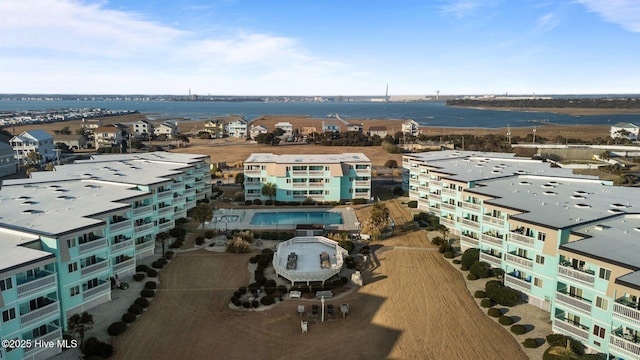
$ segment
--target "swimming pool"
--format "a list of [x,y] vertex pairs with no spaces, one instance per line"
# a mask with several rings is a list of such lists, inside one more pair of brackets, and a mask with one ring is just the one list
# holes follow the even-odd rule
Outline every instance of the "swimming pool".
[[331,224],[343,224],[343,218],[341,213],[337,212],[330,212],[320,211],[318,212],[256,212],[251,219],[250,224],[255,225],[286,225],[309,224],[322,224],[326,225]]

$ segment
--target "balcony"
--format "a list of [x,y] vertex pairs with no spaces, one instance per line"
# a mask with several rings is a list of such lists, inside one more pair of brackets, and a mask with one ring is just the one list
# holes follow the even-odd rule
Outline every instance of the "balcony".
[[91,265],[83,267],[81,271],[82,276],[87,276],[91,274],[99,272],[108,269],[108,263],[105,259],[101,259],[100,261]]
[[312,176],[320,176],[324,175],[324,171],[322,170],[309,170],[309,175]]
[[108,244],[106,238],[97,238],[86,243],[80,244],[79,245],[79,254],[83,254],[88,253],[102,247],[104,247]]
[[505,260],[510,263],[514,265],[515,265],[529,269],[531,269],[533,264],[533,261],[527,258],[518,256],[518,255],[510,253],[506,253],[508,254],[505,254]]
[[121,251],[130,248],[132,245],[133,247],[133,241],[132,239],[128,239],[130,240],[121,241],[117,243],[112,244],[111,246],[112,252]]
[[463,225],[476,229],[478,229],[480,228],[480,224],[478,222],[468,219],[463,218],[461,221]]
[[166,207],[159,208],[158,211],[158,215],[162,215],[166,214],[173,213],[173,207],[171,206],[164,206]]
[[33,292],[44,290],[48,288],[52,287],[56,285],[56,274],[48,271],[42,271],[38,272],[39,276],[28,278],[22,283],[17,285],[17,296],[23,296],[29,294]]
[[[441,183],[440,183],[436,181],[430,181],[429,183],[431,188],[440,189],[442,188]],[[430,180],[434,180],[436,179],[432,179]]]
[[152,222],[134,226],[134,234],[138,235],[139,234],[153,229],[154,226]]
[[461,234],[460,237],[460,241],[464,242],[473,246],[474,247],[478,247],[479,243],[479,240],[466,235]]
[[167,221],[167,222],[159,224],[159,231],[162,232],[167,232],[173,228],[175,227],[175,225],[173,221]]
[[174,193],[170,190],[172,189],[166,189],[161,192],[158,192],[157,195],[157,199],[166,199],[172,196],[173,194]]
[[20,316],[20,320],[21,326],[26,326],[33,322],[37,322],[51,318],[55,317],[56,320],[59,315],[59,303],[53,300],[49,299],[52,302],[47,305],[31,311],[25,314]]
[[452,227],[455,227],[455,221],[451,219],[444,218],[440,218],[439,221],[440,224]]
[[589,334],[588,327],[575,323],[569,320],[570,319],[558,318],[557,317],[553,319],[552,331],[572,335],[574,335],[580,339],[588,341]]
[[[193,174],[189,175],[185,175],[184,178],[184,182],[191,182],[195,180],[195,175]],[[259,170],[258,171],[259,173]]]
[[291,171],[292,176],[307,176],[308,174],[307,170],[295,170]]
[[357,168],[355,169],[356,173],[363,173],[367,174],[371,172],[371,170],[368,166],[367,168]]
[[365,187],[366,187],[370,186],[370,182],[365,180],[356,180],[355,183],[356,186]]
[[630,334],[624,334],[622,328],[615,330],[611,333],[609,342],[611,346],[608,348],[620,357],[629,358],[640,358],[640,339]]
[[515,232],[510,232],[509,235],[509,239],[507,239],[511,242],[514,242],[530,246],[533,246],[534,244],[535,239],[532,237],[528,236]]
[[429,211],[438,216],[442,215],[441,214],[441,212],[439,208],[438,207],[430,206],[429,207]]
[[310,187],[324,187],[324,183],[322,182],[310,182],[308,183]]
[[638,304],[634,302],[629,299],[623,297],[615,300],[613,308],[613,317],[629,322],[635,325],[640,326],[640,312],[638,309]]
[[454,189],[446,188],[442,188],[441,193],[450,196],[455,197],[457,195],[457,191]]
[[595,277],[593,274],[570,267],[569,266],[559,265],[558,268],[558,274],[563,277],[589,285],[593,285]]
[[245,174],[250,175],[258,175],[262,172],[261,171],[260,169],[245,169],[244,172]]
[[441,201],[441,195],[439,194],[433,193],[429,193],[428,195],[429,199],[439,201]]
[[141,216],[150,214],[152,210],[152,206],[151,205],[147,205],[145,206],[141,206],[133,209],[133,215],[136,216]]
[[[53,356],[57,354],[60,350],[55,347],[50,348],[46,348],[42,346],[35,346],[38,344],[48,344],[53,341],[54,342],[62,339],[62,333],[59,327],[51,330],[46,334],[37,338],[31,339],[30,347],[24,347],[24,358],[48,358]],[[50,325],[46,327],[53,327]]]
[[292,182],[292,187],[295,188],[307,187],[307,183],[305,182],[294,182],[293,184]]
[[445,210],[449,211],[450,212],[455,212],[456,208],[456,206],[451,204],[446,203],[442,203],[440,207]]
[[494,226],[504,227],[504,225],[505,221],[503,219],[495,217],[488,215],[485,214],[482,219],[483,223],[487,224],[496,225]]
[[179,210],[175,210],[174,217],[177,219],[186,218],[187,216],[187,214],[186,209],[177,209]]
[[150,240],[140,244],[136,244],[136,253],[139,253],[147,251],[150,249],[154,249],[155,245],[155,242],[152,240]]
[[515,275],[509,274],[505,274],[504,282],[506,286],[512,287],[517,289],[524,290],[527,292],[531,292],[531,285],[530,281],[513,276]]
[[183,195],[187,197],[191,197],[195,195],[196,191],[194,188],[188,188],[190,189],[185,189],[185,191]]
[[484,233],[481,236],[481,240],[485,243],[501,248],[502,248],[503,244],[503,240],[500,237]]
[[488,263],[494,267],[501,267],[502,262],[501,258],[495,255],[482,251],[481,251],[479,255],[479,259],[480,261]]
[[461,206],[463,209],[475,211],[480,212],[481,210],[481,206],[482,205],[468,202],[462,202]]
[[85,301],[88,299],[97,295],[102,295],[111,291],[111,285],[109,281],[106,281],[91,289],[83,290],[83,300]]
[[124,220],[115,223],[111,223],[109,226],[110,231],[113,232],[120,231],[131,227],[132,224],[130,219],[122,219]]
[[135,261],[133,258],[129,258],[131,259],[128,259],[113,265],[113,271],[114,273],[118,273],[126,269],[135,265]]
[[556,294],[556,302],[561,304],[584,312],[590,315],[592,306],[591,301],[577,296],[572,296],[563,292],[557,291]]

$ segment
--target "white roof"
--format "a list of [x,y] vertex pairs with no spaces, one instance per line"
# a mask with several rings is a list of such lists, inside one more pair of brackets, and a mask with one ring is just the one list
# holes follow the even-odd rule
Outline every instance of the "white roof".
[[253,153],[245,161],[245,163],[268,163],[291,164],[317,164],[334,163],[357,162],[371,162],[363,153],[322,154],[293,154],[277,155],[270,153]]

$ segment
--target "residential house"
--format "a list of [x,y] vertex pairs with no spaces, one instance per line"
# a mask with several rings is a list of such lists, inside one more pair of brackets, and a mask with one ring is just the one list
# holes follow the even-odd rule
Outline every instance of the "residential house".
[[258,135],[262,134],[266,134],[268,131],[268,130],[265,126],[261,125],[252,125],[249,131],[249,133],[252,139],[255,139]]
[[640,126],[630,123],[621,122],[615,124],[611,126],[610,133],[610,137],[615,139],[616,138],[626,138],[632,141],[638,140],[639,133],[640,129]]
[[370,137],[371,136],[377,135],[381,138],[383,138],[387,136],[388,135],[387,130],[385,126],[370,126],[368,132]]
[[315,133],[317,132],[317,128],[314,126],[302,126],[304,127],[300,127],[299,130],[300,135],[307,136],[308,136],[313,133]]
[[363,124],[350,124],[346,126],[346,131],[353,132],[357,132],[362,133],[364,128]]
[[225,124],[225,129],[227,136],[231,137],[240,138],[246,138],[247,132],[248,122],[243,119],[236,119]]
[[211,119],[213,120],[208,120],[204,125],[204,131],[208,132],[211,136],[213,138],[221,138],[224,136],[225,132],[225,122],[221,119]]
[[4,142],[0,142],[0,178],[6,176],[13,174],[17,172],[17,161],[14,155],[14,151],[12,147]]
[[109,148],[122,146],[122,141],[125,140],[124,133],[120,126],[111,125],[109,126],[105,126],[99,127],[94,129],[94,140],[96,149],[103,147]]
[[411,119],[407,120],[402,123],[401,131],[406,134],[409,134],[415,136],[419,135],[420,131],[419,128],[419,124],[415,121]]
[[274,130],[276,129],[280,129],[284,131],[282,138],[286,139],[292,137],[293,135],[293,125],[289,122],[279,122],[274,125]]
[[54,144],[63,143],[71,149],[83,149],[87,147],[87,138],[83,135],[54,135]]
[[40,154],[40,163],[44,164],[51,161],[55,158],[53,138],[50,134],[42,130],[31,130],[29,131],[25,131],[18,135],[10,139],[10,144],[13,148],[16,160],[20,163],[28,163],[29,161],[26,155],[30,152],[34,152]]
[[154,135],[157,136],[164,136],[168,139],[172,139],[177,135],[179,134],[179,131],[177,123],[168,121],[167,121],[155,127],[154,128]]
[[141,120],[134,123],[131,126],[133,133],[131,134],[137,137],[149,138],[155,134],[154,129],[154,125],[148,121],[144,120]]

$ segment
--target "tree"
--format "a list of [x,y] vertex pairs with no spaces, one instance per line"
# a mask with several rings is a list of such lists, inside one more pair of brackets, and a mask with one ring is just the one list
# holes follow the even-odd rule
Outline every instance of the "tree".
[[53,163],[47,163],[45,167],[45,170],[48,171],[55,171],[55,167]]
[[240,184],[243,189],[244,187],[244,173],[236,173],[234,177],[235,178],[234,183],[236,184]]
[[283,129],[279,128],[275,128],[272,133],[273,133],[274,137],[279,137],[285,134],[285,131]]
[[41,155],[38,153],[34,151],[29,151],[26,156],[25,160],[27,164],[32,165],[40,164],[41,160]]
[[262,187],[261,192],[261,194],[269,197],[272,202],[274,195],[275,197],[277,193],[277,189],[276,184],[272,183],[267,183]]
[[211,204],[202,202],[195,207],[192,212],[192,217],[196,220],[202,225],[203,233],[204,236],[204,228],[205,222],[213,220],[213,207]]
[[161,232],[157,234],[156,235],[155,239],[158,243],[159,241],[162,245],[162,256],[166,255],[165,254],[165,242],[172,236],[166,232]]
[[439,224],[436,229],[438,231],[442,234],[442,238],[446,241],[448,237],[449,232],[449,228],[443,225]]
[[393,169],[395,169],[399,166],[398,165],[397,161],[393,159],[390,159],[385,162],[384,166],[392,170],[392,185],[394,182],[394,174]]
[[390,223],[389,218],[389,211],[385,204],[381,202],[378,202],[373,205],[370,213],[367,219],[366,223],[367,227],[371,230],[373,236],[377,238]]
[[82,314],[75,314],[71,316],[68,320],[68,330],[72,333],[78,335],[79,339],[80,348],[84,351],[84,338],[86,331],[92,329],[94,325],[94,320],[92,315],[87,312],[83,312]]
[[178,142],[180,148],[181,147],[182,147],[184,142],[185,143],[187,144],[190,142],[189,138],[185,135],[183,134],[179,134],[175,136]]

